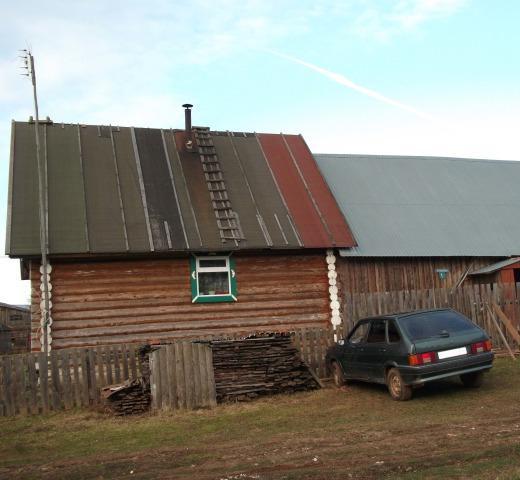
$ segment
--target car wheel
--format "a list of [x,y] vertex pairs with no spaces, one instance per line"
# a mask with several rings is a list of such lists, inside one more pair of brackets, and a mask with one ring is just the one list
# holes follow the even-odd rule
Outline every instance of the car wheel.
[[484,374],[481,370],[480,372],[474,372],[460,375],[460,378],[462,382],[465,387],[473,388],[477,388],[481,386],[483,382]]
[[412,388],[409,386],[404,384],[403,380],[399,372],[396,368],[391,368],[387,374],[387,386],[392,399],[399,401],[404,401],[409,400],[412,396]]
[[344,386],[346,382],[341,367],[338,362],[334,361],[333,361],[331,365],[334,384],[337,388]]

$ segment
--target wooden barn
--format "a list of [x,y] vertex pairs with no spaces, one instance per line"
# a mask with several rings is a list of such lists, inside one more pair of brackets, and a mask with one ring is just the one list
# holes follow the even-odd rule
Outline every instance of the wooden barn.
[[[186,128],[174,130],[69,124],[47,122],[41,125],[42,153],[46,167],[45,204],[50,259],[51,315],[50,337],[52,349],[125,342],[161,342],[181,337],[228,333],[289,330],[301,327],[317,327],[340,321],[333,248],[354,248],[355,241],[302,136],[294,135],[212,131],[207,128],[191,127],[191,112],[186,109]],[[34,123],[13,122],[6,250],[9,257],[21,259],[24,276],[32,281],[32,349],[41,349],[38,190]]]
[[29,306],[16,305],[12,305],[0,302],[0,354],[8,354],[25,353],[30,351],[31,319],[30,310]]
[[514,287],[520,280],[520,216],[520,162],[461,159],[455,158],[349,155],[315,155],[316,160],[346,219],[357,242],[356,246],[340,248],[338,270],[343,292],[384,292],[442,288],[452,289],[461,285],[492,283]]

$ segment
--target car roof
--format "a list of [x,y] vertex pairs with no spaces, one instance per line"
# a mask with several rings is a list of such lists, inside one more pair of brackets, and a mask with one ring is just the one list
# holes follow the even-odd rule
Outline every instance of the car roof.
[[367,317],[361,319],[358,321],[363,321],[381,319],[397,319],[411,316],[419,314],[429,313],[433,312],[450,311],[454,310],[450,308],[437,308],[435,309],[427,309],[402,312],[387,314],[375,316]]

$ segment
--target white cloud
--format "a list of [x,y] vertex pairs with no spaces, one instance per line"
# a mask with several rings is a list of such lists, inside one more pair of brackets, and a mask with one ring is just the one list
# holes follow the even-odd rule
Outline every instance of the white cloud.
[[343,75],[304,61],[295,57],[274,51],[270,51],[275,55],[306,67],[321,74],[325,77],[337,83],[383,103],[393,106],[425,119],[432,120],[432,117],[425,113],[420,111],[414,107],[383,95],[377,92],[354,82]]
[[378,2],[370,1],[366,2],[366,8],[359,15],[355,21],[352,31],[365,37],[387,40],[392,36],[415,29],[426,22],[455,14],[467,4],[469,0],[399,0],[387,2]]

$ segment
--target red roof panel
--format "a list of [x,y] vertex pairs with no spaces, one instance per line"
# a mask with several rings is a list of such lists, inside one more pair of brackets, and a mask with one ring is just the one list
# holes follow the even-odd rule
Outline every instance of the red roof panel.
[[332,239],[324,224],[294,160],[291,152],[287,147],[283,136],[278,134],[259,134],[258,137],[267,160],[281,191],[304,246],[320,248],[332,246]]
[[352,247],[356,245],[355,241],[349,227],[319,169],[305,141],[301,135],[283,135],[284,138],[301,173],[318,209],[321,214],[321,218],[332,239],[334,246],[345,247]]

